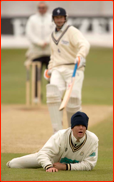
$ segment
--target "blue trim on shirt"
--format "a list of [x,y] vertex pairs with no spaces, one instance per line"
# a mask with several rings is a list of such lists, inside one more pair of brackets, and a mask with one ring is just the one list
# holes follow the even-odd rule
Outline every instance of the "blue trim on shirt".
[[66,158],[62,158],[60,161],[60,163],[79,163],[79,161],[75,160],[69,159],[65,157]]
[[96,153],[94,152],[89,156],[91,157],[96,156]]

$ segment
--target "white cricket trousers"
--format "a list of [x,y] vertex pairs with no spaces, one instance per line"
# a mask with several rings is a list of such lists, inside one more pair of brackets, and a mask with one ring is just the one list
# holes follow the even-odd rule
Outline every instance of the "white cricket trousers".
[[[61,93],[61,97],[62,97],[64,92],[66,89],[68,85],[71,81],[72,73],[73,75],[73,70],[69,68],[62,66],[59,68],[55,68],[52,72],[51,78],[50,80],[50,84],[56,85],[60,91]],[[74,85],[71,93],[71,97],[76,98],[78,97],[81,101],[81,94],[82,86],[84,78],[84,71],[79,70],[78,69],[76,73]]]
[[21,157],[15,158],[8,162],[6,165],[11,168],[37,168],[42,166],[40,165],[39,165],[37,160],[38,154],[39,153],[35,153],[27,155]]
[[[52,98],[48,98],[48,106],[50,114],[52,125],[54,133],[61,129],[62,129],[62,111],[59,111],[59,109],[64,92],[67,88],[69,84],[70,82],[71,84],[71,78],[73,73],[73,69],[71,69],[66,66],[62,66],[60,67],[54,68],[52,72],[50,82],[50,87],[52,84],[52,89],[54,89],[52,94],[50,90],[49,96],[51,95]],[[78,111],[82,110],[81,109],[81,94],[82,86],[84,78],[84,71],[80,70],[77,70],[73,87],[70,97],[70,98],[66,107],[68,123],[68,127],[72,126],[71,125],[71,116]],[[59,94],[58,92],[55,88],[57,87],[57,88],[59,90]],[[53,85],[57,86],[54,88],[53,87]],[[58,98],[57,96],[58,93]],[[52,101],[53,99],[53,103]]]

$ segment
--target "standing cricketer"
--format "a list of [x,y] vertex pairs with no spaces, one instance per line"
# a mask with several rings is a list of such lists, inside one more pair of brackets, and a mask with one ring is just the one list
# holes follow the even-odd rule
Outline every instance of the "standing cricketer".
[[71,125],[68,129],[60,130],[58,132],[51,136],[51,137],[39,152],[21,157],[12,159],[12,160],[7,163],[6,165],[11,168],[32,168],[43,167],[46,171],[47,172],[56,172],[59,170],[92,170],[95,166],[97,162],[98,156],[98,137],[93,133],[87,130],[88,126],[88,119],[89,119],[86,113],[78,111],[78,112],[73,115],[71,119]]
[[47,72],[46,70],[43,77],[48,78],[51,73],[50,82],[51,83],[47,85],[47,102],[50,115],[53,129],[54,133],[61,129],[62,129],[62,111],[59,111],[59,109],[63,95],[68,85],[71,81],[71,79],[74,67],[75,64],[78,63],[78,67],[74,84],[70,97],[69,101],[66,108],[68,121],[68,126],[70,126],[70,123],[71,117],[75,112],[80,111],[81,111],[81,94],[82,86],[84,78],[84,73],[86,61],[86,57],[89,51],[90,45],[79,30],[76,28],[67,24],[67,14],[65,10],[65,9],[59,7],[55,9],[54,9],[52,13],[52,18],[56,26],[55,30],[54,31],[51,36],[51,55]]

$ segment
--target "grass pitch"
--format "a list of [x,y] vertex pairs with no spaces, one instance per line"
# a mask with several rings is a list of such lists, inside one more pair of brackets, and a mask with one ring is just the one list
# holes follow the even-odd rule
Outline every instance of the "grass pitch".
[[[98,162],[95,168],[91,171],[60,171],[57,173],[46,173],[42,168],[36,169],[11,169],[6,167],[6,162],[12,159],[12,158],[21,156],[26,154],[18,154],[2,153],[1,158],[1,180],[4,181],[112,181],[113,179],[113,123],[113,119],[111,115],[110,117],[93,127],[89,130],[94,132],[98,136],[99,140],[99,155]],[[85,72],[85,77],[82,92],[82,104],[99,104],[112,105],[113,103],[113,59],[113,49],[103,48],[91,48],[90,52],[87,58],[87,64]],[[15,50],[10,50],[4,49],[6,50],[1,50],[1,100],[2,104],[25,104],[26,92],[25,88],[26,78],[26,70],[24,66],[25,56],[26,50],[17,49]],[[45,89],[46,81],[42,78],[42,88],[43,96],[42,103],[46,103],[45,93]]]
[[[87,58],[87,61],[85,73],[85,77],[83,85],[82,94],[82,100],[83,104],[101,104],[112,105],[113,87],[113,49],[105,48],[91,48],[89,54]],[[25,54],[26,50],[24,49],[18,49],[12,50],[8,49],[4,49],[2,50],[1,51],[1,100],[2,104],[23,104],[27,101],[25,101],[26,95],[25,96],[26,90],[25,86],[26,84],[26,70],[24,64],[25,58]],[[42,103],[46,103],[46,87],[47,82],[43,77],[43,72],[42,75]]]
[[7,161],[11,160],[13,158],[21,156],[26,154],[8,154],[6,153],[2,154],[1,160],[1,177],[2,181],[112,181],[113,179],[113,129],[112,127],[113,123],[113,119],[111,115],[110,117],[90,129],[90,131],[94,132],[98,137],[99,139],[99,153],[97,165],[95,167],[92,171],[60,171],[57,173],[46,173],[44,169],[41,168],[37,169],[15,169],[7,168],[6,165]]

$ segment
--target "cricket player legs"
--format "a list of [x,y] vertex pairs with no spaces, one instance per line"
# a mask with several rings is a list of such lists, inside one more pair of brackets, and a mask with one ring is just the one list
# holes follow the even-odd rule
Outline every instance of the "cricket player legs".
[[35,168],[40,167],[42,166],[38,164],[37,159],[37,153],[33,153],[35,154],[31,154],[16,158],[13,159],[6,164],[8,166],[6,167],[13,168]]
[[[71,119],[72,115],[78,111],[81,111],[81,93],[84,77],[84,72],[82,71],[77,70],[75,78],[75,80],[72,91],[70,97],[69,101],[66,107],[67,114],[68,124],[69,128],[71,125]],[[67,82],[68,83],[71,81],[68,79]]]
[[59,67],[57,70],[57,67],[54,71],[53,69],[52,75],[51,73],[50,84],[56,85],[58,88],[60,92],[60,97],[62,98],[64,92],[66,88],[66,86],[64,76],[60,70]]
[[53,70],[50,81],[50,84],[47,85],[47,103],[51,119],[53,130],[54,134],[55,133],[59,130],[62,129],[62,120],[63,112],[58,110],[60,109],[59,108],[61,103],[61,99],[65,89],[65,82],[62,77],[60,73],[56,70]]

